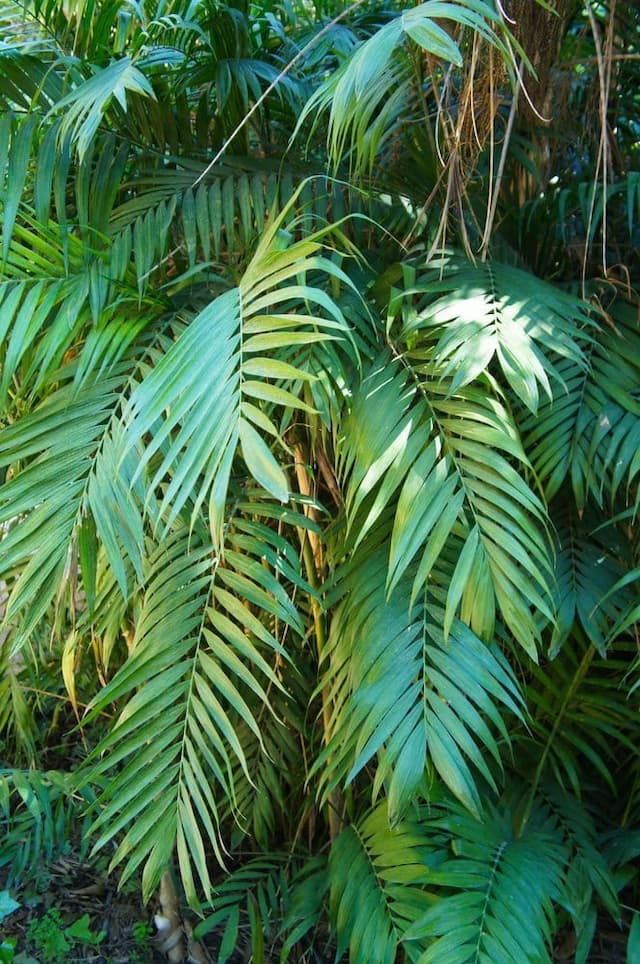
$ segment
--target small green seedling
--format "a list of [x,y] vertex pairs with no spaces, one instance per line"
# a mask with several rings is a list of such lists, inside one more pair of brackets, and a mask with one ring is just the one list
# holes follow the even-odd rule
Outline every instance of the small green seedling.
[[97,947],[105,936],[105,931],[95,932],[91,930],[89,917],[87,913],[70,925],[65,924],[59,911],[52,907],[41,919],[35,919],[31,921],[27,929],[27,938],[35,947],[42,964],[54,964],[64,959],[75,945]]

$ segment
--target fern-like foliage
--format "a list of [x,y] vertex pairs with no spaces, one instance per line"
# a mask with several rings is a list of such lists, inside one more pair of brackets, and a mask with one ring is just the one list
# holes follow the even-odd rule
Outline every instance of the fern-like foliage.
[[[112,860],[113,866],[125,861],[125,880],[144,861],[143,882],[147,896],[156,886],[176,843],[182,874],[190,900],[196,901],[195,872],[206,895],[211,889],[206,853],[210,847],[222,864],[217,796],[235,802],[233,757],[248,774],[246,759],[236,732],[236,718],[246,724],[261,743],[262,739],[251,701],[270,707],[265,685],[281,686],[272,666],[274,656],[285,657],[281,644],[233,594],[241,589],[245,598],[297,633],[303,632],[294,607],[276,579],[249,554],[229,552],[222,566],[211,547],[183,528],[148,555],[146,583],[130,657],[94,703],[94,714],[125,696],[127,700],[111,732],[93,752],[99,758],[87,779],[95,781],[110,772],[111,779],[98,805],[105,800],[93,828],[100,832],[95,847],[105,846],[124,827],[129,827]],[[162,721],[162,737],[150,739]]]
[[[21,632],[14,642],[15,647],[26,639],[56,596],[63,581],[76,530],[80,524],[92,469],[99,460],[100,440],[108,431],[110,417],[119,400],[124,376],[120,373],[93,384],[89,390],[76,393],[68,380],[29,416],[6,428],[0,435],[0,457],[3,465],[14,467],[13,476],[3,489],[1,514],[8,530],[1,544],[0,551],[5,572],[13,574],[5,615],[7,625],[20,616]],[[22,465],[22,471],[14,471],[18,460]]]
[[578,621],[581,630],[598,650],[601,656],[605,655],[608,644],[633,600],[633,594],[626,582],[625,575],[633,561],[623,534],[612,523],[604,522],[598,512],[589,512],[581,517],[566,506],[556,505],[553,513],[557,534],[556,574],[557,584],[556,622],[550,643],[550,655],[555,656],[564,644]]
[[[471,386],[452,393],[448,380],[440,378],[429,349],[414,346],[403,364],[390,365],[386,354],[378,361],[354,402],[353,413],[346,427],[341,467],[348,480],[345,505],[352,525],[357,518],[360,539],[392,498],[396,505],[389,555],[389,590],[395,585],[419,552],[419,563],[412,589],[413,599],[422,590],[443,546],[452,537],[461,538],[457,566],[448,591],[445,613],[445,636],[457,611],[483,639],[492,638],[497,606],[518,641],[531,653],[535,653],[540,628],[531,614],[532,605],[550,620],[552,576],[544,506],[509,459],[527,463],[515,426],[500,398]],[[385,412],[378,443],[371,445],[379,410]]]
[[[496,27],[499,22],[494,10],[483,1],[472,4],[427,2],[404,12],[384,25],[357,47],[350,59],[340,70],[334,72],[309,100],[299,123],[319,112],[329,111],[328,152],[334,164],[339,163],[345,154],[349,154],[355,174],[365,175],[370,174],[380,149],[390,138],[399,116],[406,114],[410,103],[411,59],[406,47],[414,44],[423,56],[433,55],[446,63],[461,66],[462,56],[459,46],[442,22],[469,27],[505,53],[507,48]],[[367,97],[361,96],[366,89]]]
[[[555,392],[563,392],[562,380],[554,365],[556,358],[570,359],[578,370],[585,370],[586,364],[579,339],[584,328],[588,334],[589,320],[583,302],[547,285],[543,285],[532,275],[504,264],[488,262],[478,265],[450,258],[436,263],[430,272],[418,274],[410,289],[415,298],[412,315],[405,314],[404,336],[409,339],[415,333],[427,330],[436,339],[433,360],[444,377],[451,376],[451,392],[471,382],[486,370],[493,370],[495,360],[502,377],[516,396],[535,414],[538,409],[541,391],[549,402],[553,400]],[[424,295],[416,305],[415,296],[419,294]]]
[[[431,854],[429,838],[417,823],[405,822],[390,830],[383,803],[356,824],[346,827],[333,843],[329,860],[330,910],[338,940],[337,955],[349,949],[349,959],[356,964],[377,961],[392,964],[397,958],[397,953],[408,930],[428,907],[429,897],[421,886],[428,877],[428,861]],[[353,905],[357,893],[357,912],[353,913]]]
[[421,964],[444,961],[512,964],[516,960],[547,962],[551,960],[550,946],[554,923],[553,900],[558,898],[567,854],[557,822],[547,809],[537,809],[522,834],[513,833],[513,814],[493,808],[479,824],[471,816],[452,807],[448,814],[434,817],[426,822],[432,831],[443,835],[452,849],[452,856],[438,865],[427,879],[449,891],[449,895],[438,900],[405,934],[405,940],[427,941],[429,946],[418,959]]
[[108,850],[112,867],[150,899],[159,881],[175,880],[181,902],[203,916],[196,933],[217,959],[428,963],[549,961],[557,931],[575,931],[577,963],[585,962],[602,913],[629,931],[629,961],[635,958],[639,799],[637,622],[640,337],[637,290],[637,92],[629,77],[637,56],[638,16],[633,5],[556,5],[558,17],[534,5],[432,0],[403,11],[396,5],[161,1],[0,0],[0,719],[2,870],[14,880],[55,855],[72,820],[93,860]]
[[[13,887],[29,883],[37,885],[42,866],[48,865],[65,853],[73,828],[79,824],[86,829],[86,808],[93,802],[94,794],[90,789],[81,794],[77,794],[75,777],[60,771],[4,769],[0,770],[0,828],[2,832],[3,844],[0,860],[0,868],[7,885]],[[86,845],[81,848],[81,856],[86,856]]]
[[[280,435],[272,414],[281,408],[306,411],[310,408],[289,389],[295,383],[315,376],[271,353],[346,336],[348,330],[340,310],[323,289],[299,281],[308,272],[323,270],[346,281],[344,272],[322,255],[322,242],[311,239],[277,250],[282,216],[266,232],[238,287],[219,296],[199,313],[132,396],[123,414],[125,452],[133,450],[152,429],[154,434],[143,455],[137,472],[141,473],[157,453],[160,461],[149,482],[153,490],[169,471],[173,477],[160,502],[159,514],[170,526],[197,485],[194,512],[207,499],[215,548],[220,549],[228,483],[236,449],[239,445],[249,473],[268,492],[285,503],[290,492],[285,474],[260,433],[279,439]],[[302,313],[299,308],[301,298],[310,306],[317,305],[321,314]],[[212,385],[207,375],[216,367],[216,382]]]
[[321,769],[321,780],[330,788],[352,781],[378,754],[374,791],[385,785],[391,822],[397,822],[422,784],[428,757],[448,787],[479,817],[483,806],[477,783],[479,776],[495,791],[497,787],[493,770],[501,770],[501,752],[509,743],[508,730],[501,714],[507,710],[522,718],[522,699],[516,680],[497,650],[491,651],[462,622],[453,623],[447,641],[442,633],[443,612],[429,601],[427,593],[414,606],[408,606],[408,585],[402,584],[385,600],[385,557],[378,552],[360,567],[334,620],[326,651],[329,659],[324,683],[332,708],[330,739],[317,764]]
[[553,401],[543,401],[537,416],[524,422],[525,446],[549,499],[558,493],[568,476],[578,509],[583,510],[589,498],[599,505],[613,506],[619,496],[625,497],[633,493],[633,483],[640,467],[637,454],[638,376],[640,361],[636,308],[623,302],[612,306],[610,319],[604,319],[585,353],[588,367],[583,369],[570,359],[559,360],[557,367],[566,389],[556,393]]

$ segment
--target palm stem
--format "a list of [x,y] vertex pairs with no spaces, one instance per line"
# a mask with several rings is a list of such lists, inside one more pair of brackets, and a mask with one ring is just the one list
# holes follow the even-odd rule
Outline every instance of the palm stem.
[[584,655],[566,691],[541,755],[539,760],[528,796],[524,813],[519,823],[519,833],[526,826],[532,811],[533,803],[546,763],[548,756],[555,739],[556,735],[574,696],[581,684],[586,674],[596,652],[595,647],[590,646]]

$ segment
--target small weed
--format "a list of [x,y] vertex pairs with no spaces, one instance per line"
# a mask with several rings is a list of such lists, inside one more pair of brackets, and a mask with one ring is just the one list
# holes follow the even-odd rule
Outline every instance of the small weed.
[[89,917],[88,913],[70,925],[66,925],[59,911],[52,907],[41,919],[35,919],[31,921],[27,929],[27,939],[34,945],[42,964],[54,964],[65,958],[70,951],[77,946],[88,947],[97,947],[105,936],[104,932],[95,932],[91,930]]
[[134,943],[134,947],[130,956],[130,964],[143,964],[150,960],[150,952],[149,941],[154,932],[152,927],[147,922],[139,921],[132,926],[132,935]]
[[53,962],[65,957],[66,953],[71,949],[71,944],[65,934],[63,920],[58,910],[51,909],[41,918],[35,918],[29,922],[26,934],[28,940],[35,945],[36,950],[42,956],[43,962]]

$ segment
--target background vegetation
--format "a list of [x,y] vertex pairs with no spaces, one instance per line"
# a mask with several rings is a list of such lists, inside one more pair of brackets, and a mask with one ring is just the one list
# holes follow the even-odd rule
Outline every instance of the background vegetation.
[[[597,926],[620,928],[630,961],[640,959],[637,858],[640,853],[637,509],[640,496],[640,338],[638,303],[640,220],[640,14],[633,4],[576,2],[335,2],[1,0],[0,155],[2,219],[0,298],[0,564],[4,590],[0,690],[0,804],[4,885],[19,899],[36,871],[73,846],[159,900],[179,960],[214,946],[221,962],[246,945],[255,960],[386,962],[546,962],[561,944],[570,959],[586,962]],[[181,931],[175,893],[198,926]]]

